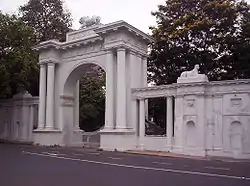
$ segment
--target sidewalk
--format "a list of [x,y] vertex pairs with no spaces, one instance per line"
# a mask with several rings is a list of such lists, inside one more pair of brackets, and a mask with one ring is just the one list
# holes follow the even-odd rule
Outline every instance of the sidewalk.
[[166,157],[177,158],[184,158],[188,159],[201,160],[208,161],[211,159],[207,157],[194,156],[188,155],[178,154],[167,152],[151,151],[142,151],[130,150],[132,151],[128,150],[130,151],[126,151],[126,153],[139,154],[143,155],[156,156]]
[[165,157],[178,158],[191,159],[195,160],[210,161],[215,161],[232,162],[240,162],[238,163],[248,162],[249,164],[250,160],[250,159],[237,159],[226,157],[214,157],[208,156],[204,157],[198,156],[194,156],[181,154],[177,154],[169,152],[150,151],[140,151],[132,150],[130,151],[126,151],[126,153],[137,154],[143,155],[156,156]]

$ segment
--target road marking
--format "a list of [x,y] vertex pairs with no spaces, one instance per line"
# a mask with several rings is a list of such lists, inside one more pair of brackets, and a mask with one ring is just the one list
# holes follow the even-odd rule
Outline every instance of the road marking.
[[102,165],[106,165],[120,167],[138,169],[149,170],[154,171],[169,172],[183,174],[197,175],[201,176],[216,177],[232,179],[236,179],[240,180],[244,179],[245,180],[250,181],[250,177],[244,177],[229,175],[218,174],[201,172],[189,171],[180,170],[172,169],[156,168],[143,166],[139,166],[122,164],[111,163],[103,162],[88,160],[72,158],[58,156],[54,156],[37,153],[24,151],[26,152],[22,152],[29,155],[33,155],[40,156],[49,157],[53,158],[66,160],[77,161],[88,163],[98,164]]
[[44,152],[41,153],[46,154],[53,156],[57,156],[59,154],[56,153]]
[[209,169],[220,170],[224,170],[228,171],[232,169],[228,168],[220,167],[213,167],[207,166],[204,168]]
[[53,156],[60,156],[58,155],[66,156],[67,154],[58,153],[46,152],[42,152],[43,154],[47,154]]
[[173,165],[170,163],[158,162],[153,162],[153,164],[157,164],[166,165]]
[[87,154],[94,155],[100,155],[100,153],[89,153]]
[[113,157],[109,157],[109,159],[121,160],[123,158]]
[[81,156],[84,154],[72,153],[71,152],[72,155]]
[[54,153],[57,154],[61,152],[57,151],[51,151],[51,153]]

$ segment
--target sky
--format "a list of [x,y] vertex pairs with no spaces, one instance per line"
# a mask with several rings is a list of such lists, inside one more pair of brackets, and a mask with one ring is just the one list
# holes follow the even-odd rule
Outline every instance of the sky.
[[[73,26],[74,29],[78,29],[80,26],[79,21],[80,17],[85,16],[89,16],[96,15],[101,17],[101,23],[105,24],[120,20],[124,20],[125,21],[146,33],[150,33],[149,26],[157,24],[156,23],[155,17],[151,15],[151,11],[157,10],[157,5],[164,4],[165,0],[64,0],[65,6],[71,13],[74,21]],[[24,4],[29,0],[0,0],[0,10],[5,13],[17,13],[18,7]]]

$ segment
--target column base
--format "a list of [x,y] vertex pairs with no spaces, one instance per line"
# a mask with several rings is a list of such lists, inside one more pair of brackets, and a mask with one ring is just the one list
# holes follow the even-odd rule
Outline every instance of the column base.
[[54,129],[53,125],[51,126],[47,126],[46,125],[45,130],[48,130],[53,131]]
[[55,129],[43,128],[45,129],[37,129],[33,131],[33,134],[34,144],[44,146],[81,146],[83,145],[82,136],[82,132],[80,131],[74,131],[66,133],[63,131]]
[[37,129],[33,131],[34,144],[36,145],[47,146],[52,146],[59,145],[59,146],[63,145],[62,142],[62,131],[58,130],[50,130],[46,128],[42,129]]
[[139,142],[139,146],[138,144],[137,149],[141,151],[145,150],[145,147],[143,143],[141,142]]
[[174,152],[173,153],[186,155],[195,156],[206,157],[206,152],[204,148],[197,147],[193,147],[177,146],[173,146],[173,147],[170,152]]
[[100,144],[100,148],[107,151],[123,151],[132,150],[136,149],[136,140],[137,140],[135,131],[134,131],[131,129],[105,129],[104,127],[104,129],[100,131],[101,137]]

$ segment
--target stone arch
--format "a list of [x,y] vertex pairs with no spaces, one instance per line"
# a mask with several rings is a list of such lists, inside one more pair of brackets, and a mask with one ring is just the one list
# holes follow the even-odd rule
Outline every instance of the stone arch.
[[104,65],[101,63],[97,61],[85,61],[83,60],[75,65],[71,68],[66,76],[67,76],[64,83],[63,84],[63,95],[68,95],[68,93],[72,92],[72,89],[76,87],[75,86],[77,82],[77,80],[79,80],[83,74],[81,71],[83,70],[85,65],[91,64],[95,65],[101,68],[106,74],[106,69]]
[[76,140],[71,138],[75,138],[74,131],[79,130],[79,81],[84,74],[84,70],[87,64],[88,65],[94,65],[100,67],[106,74],[105,68],[100,62],[96,61],[83,61],[79,63],[78,63],[71,68],[66,76],[65,82],[63,84],[63,93],[61,96],[62,102],[61,106],[61,110],[62,114],[61,113],[62,121],[61,119],[62,124],[63,138],[63,143],[66,145],[71,145],[72,142]]
[[[72,126],[74,122],[72,118],[74,118],[75,98],[73,94],[77,80],[80,78],[81,70],[85,64],[89,63],[99,65],[106,73],[106,93],[105,126],[101,134],[101,140],[102,148],[107,149],[121,148],[114,142],[119,141],[132,147],[134,139],[134,128],[137,124],[135,119],[129,119],[136,117],[131,105],[135,105],[132,99],[131,89],[145,86],[147,71],[147,62],[146,58],[148,50],[148,44],[152,41],[151,37],[123,21],[119,21],[110,24],[93,27],[85,28],[67,33],[66,41],[62,42],[51,40],[43,42],[35,46],[33,49],[39,51],[40,77],[38,127],[34,134],[34,139],[35,143],[45,145],[52,145],[57,144],[62,145],[66,145],[70,142],[80,140],[74,140],[75,136],[75,131]],[[64,135],[65,131],[69,131],[70,136]],[[111,136],[115,139],[110,141]],[[123,138],[119,135],[127,136]]]

